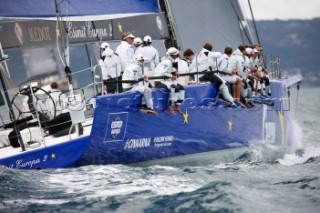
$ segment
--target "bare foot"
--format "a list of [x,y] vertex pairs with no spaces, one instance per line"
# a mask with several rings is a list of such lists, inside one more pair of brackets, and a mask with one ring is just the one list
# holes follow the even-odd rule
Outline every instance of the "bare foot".
[[180,105],[176,105],[175,108],[178,113],[182,115],[184,114],[181,109]]
[[175,115],[176,115],[176,113],[171,105],[170,104],[167,108],[167,110],[168,110],[170,114]]
[[148,114],[150,114],[154,116],[158,116],[158,113],[157,112],[153,110],[149,110]]

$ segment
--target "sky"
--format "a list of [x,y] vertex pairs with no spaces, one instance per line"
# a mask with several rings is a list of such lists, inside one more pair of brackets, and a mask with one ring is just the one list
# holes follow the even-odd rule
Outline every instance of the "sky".
[[[320,18],[320,0],[250,0],[254,15],[255,20],[268,20],[279,19],[283,20],[296,19],[307,19]],[[245,7],[249,6],[248,5],[248,0],[241,0],[240,3],[242,2]],[[246,13],[249,18],[250,16],[250,10],[246,9]]]

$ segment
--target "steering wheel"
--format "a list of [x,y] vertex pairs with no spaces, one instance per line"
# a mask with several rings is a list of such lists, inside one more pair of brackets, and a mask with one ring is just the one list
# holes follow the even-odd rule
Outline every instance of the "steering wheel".
[[[27,116],[21,116],[24,114],[31,114],[35,115],[37,111],[42,113],[42,114],[47,116],[50,120],[56,117],[56,104],[54,100],[48,92],[43,89],[39,87],[26,87],[24,88],[20,88],[20,91],[15,94],[14,96],[11,100],[11,105],[18,111],[18,115],[16,118],[18,121],[21,117],[22,118]],[[35,98],[37,100],[32,100]]]

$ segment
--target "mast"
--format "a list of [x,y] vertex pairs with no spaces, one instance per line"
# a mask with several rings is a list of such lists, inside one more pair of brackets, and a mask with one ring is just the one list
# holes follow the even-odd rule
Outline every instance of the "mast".
[[[1,63],[0,64],[0,79],[1,83],[5,96],[6,101],[9,109],[9,111],[12,116],[14,127],[14,131],[15,131],[18,138],[18,140],[20,144],[22,151],[24,151],[26,150],[18,127],[16,124],[16,119],[15,114],[12,107],[11,103],[6,86],[5,81],[4,83],[3,74],[1,73],[6,72],[6,71],[2,65]],[[8,60],[10,58],[0,58],[0,62]]]

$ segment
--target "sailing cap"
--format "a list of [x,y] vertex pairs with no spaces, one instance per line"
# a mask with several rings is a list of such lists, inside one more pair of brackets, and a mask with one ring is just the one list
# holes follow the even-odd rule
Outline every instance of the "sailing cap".
[[105,49],[109,47],[109,43],[105,42],[103,42],[102,44],[101,42],[100,48]]
[[134,57],[135,60],[137,61],[144,60],[144,57],[140,54],[136,54]]
[[136,37],[133,42],[135,44],[133,45],[138,45],[142,44],[142,39],[140,37]]
[[167,50],[167,54],[172,55],[177,55],[181,52],[179,50],[174,47],[171,47]]
[[259,52],[255,47],[253,50],[254,53],[259,53]]
[[152,40],[151,36],[147,35],[146,35],[143,40],[143,41],[148,42],[152,42]]
[[246,48],[246,51],[248,55],[252,55],[253,53],[253,49],[251,48]]
[[132,33],[128,31],[128,32],[123,33],[122,38],[124,40],[128,38],[130,38],[134,39],[135,37]]

